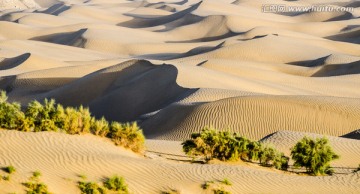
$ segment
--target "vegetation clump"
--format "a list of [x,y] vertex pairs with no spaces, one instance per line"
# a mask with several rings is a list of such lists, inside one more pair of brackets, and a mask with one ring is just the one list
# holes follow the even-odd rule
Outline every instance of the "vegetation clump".
[[206,162],[213,159],[218,159],[224,161],[235,161],[240,159],[246,161],[256,161],[260,160],[260,164],[265,166],[274,167],[278,169],[286,170],[288,166],[289,159],[282,153],[278,151],[271,147],[265,146],[259,142],[250,140],[244,137],[236,135],[236,133],[232,134],[226,131],[219,131],[213,128],[206,127],[199,133],[193,133],[190,140],[187,140],[182,143],[183,147],[183,151],[187,154],[191,156],[200,156],[204,158]]
[[15,102],[11,103],[7,102],[8,98],[5,91],[1,91],[0,96],[0,127],[3,128],[10,129],[14,129],[18,130],[22,128],[25,117],[24,113],[21,110],[21,106],[20,104]]
[[291,150],[291,155],[294,162],[294,167],[305,167],[308,173],[315,175],[333,174],[333,170],[330,165],[331,161],[339,158],[338,154],[334,153],[328,142],[328,138],[319,138],[315,140],[307,137],[302,138]]
[[98,136],[111,138],[115,144],[130,149],[135,152],[141,152],[144,150],[145,138],[141,130],[136,122],[121,124],[123,123],[114,122],[110,125],[108,121],[103,117],[100,119],[93,118],[88,108],[81,106],[77,108],[69,107],[64,108],[62,105],[56,103],[54,99],[46,99],[41,103],[35,100],[29,103],[24,113],[23,111],[22,113],[20,104],[16,103],[9,103],[5,92],[3,90],[0,94],[0,128],[34,132],[47,131],[63,131],[69,134],[76,134],[91,133]]
[[124,147],[130,149],[135,152],[142,152],[144,148],[145,140],[145,138],[143,134],[141,129],[139,127],[136,122],[122,124],[117,122],[113,122],[110,127],[110,135],[109,133],[110,138],[114,141],[116,145],[119,145]]
[[24,184],[27,189],[26,192],[28,194],[51,194],[48,190],[48,188],[46,184],[40,182],[40,178],[41,174],[39,171],[35,171],[32,177],[30,177],[29,181],[25,183]]
[[10,174],[14,174],[12,173],[16,172],[16,170],[14,166],[11,165],[6,167],[5,166],[4,171]]
[[203,184],[200,186],[205,190],[211,188],[214,194],[232,194],[229,191],[225,190],[224,186],[231,186],[232,184],[226,177],[223,181],[218,181],[217,185],[214,181],[207,181]]
[[113,176],[113,177],[107,179],[104,183],[104,187],[108,189],[109,190],[116,191],[120,191],[125,194],[128,193],[128,187],[126,183],[125,184],[125,179],[122,177],[117,176]]
[[103,186],[97,183],[93,182],[88,182],[84,181],[87,177],[84,175],[79,175],[82,180],[82,181],[78,182],[78,186],[82,194],[104,194],[108,193],[127,194],[129,193],[127,184],[126,183],[124,178],[116,175],[109,178],[108,178],[102,182]]
[[106,190],[105,188],[101,186],[96,183],[92,182],[85,182],[81,181],[80,183],[79,181],[79,188],[81,192],[81,194],[106,194]]

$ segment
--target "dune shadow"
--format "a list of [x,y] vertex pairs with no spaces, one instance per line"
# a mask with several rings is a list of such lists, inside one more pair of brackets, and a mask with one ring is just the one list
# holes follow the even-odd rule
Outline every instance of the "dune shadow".
[[70,9],[71,7],[72,6],[68,6],[63,3],[59,3],[55,4],[43,11],[35,11],[35,13],[41,13],[53,15],[57,16],[62,13]]
[[352,139],[360,140],[360,129],[359,129],[357,130],[356,130],[341,136],[340,137]]
[[144,16],[139,16],[129,15],[134,18],[133,19],[129,21],[124,22],[117,24],[119,26],[133,28],[139,28],[152,27],[166,24],[172,22],[181,18],[189,14],[198,8],[202,2],[203,1],[201,1],[197,3],[184,10],[175,13],[170,15],[152,18],[144,18]]
[[88,30],[86,29],[80,29],[80,30],[73,32],[59,33],[41,36],[34,37],[29,40],[34,40],[39,41],[46,42],[63,45],[72,46],[83,48],[86,42],[86,39],[81,36]]
[[296,61],[288,63],[286,64],[292,65],[306,67],[317,67],[325,65],[325,61],[332,55],[328,55],[328,56],[323,57],[313,60],[300,61]]
[[209,46],[203,46],[197,47],[188,51],[188,52],[177,54],[179,53],[169,53],[153,54],[137,56],[138,58],[145,59],[165,60],[169,60],[187,57],[193,56],[197,55],[202,54],[216,50],[223,47],[225,41],[213,47]]
[[20,65],[30,58],[31,54],[30,53],[26,53],[19,56],[11,58],[5,58],[4,60],[0,61],[0,70],[6,70],[14,68]]

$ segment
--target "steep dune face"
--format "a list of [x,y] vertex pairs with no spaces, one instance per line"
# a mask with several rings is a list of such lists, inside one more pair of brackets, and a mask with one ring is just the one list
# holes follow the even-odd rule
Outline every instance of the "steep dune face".
[[[360,11],[359,2],[355,0],[339,0],[333,3],[327,0],[267,1],[266,4],[279,4],[289,6],[308,6],[321,4],[338,7],[351,7],[355,9],[341,12],[327,12],[305,11],[281,13],[263,12],[265,2],[261,0],[170,0],[162,1],[90,0],[86,1],[52,0],[0,0],[0,89],[7,91],[10,101],[19,101],[25,105],[32,100],[52,98],[66,106],[88,106],[95,117],[105,116],[108,120],[125,122],[138,121],[150,143],[151,151],[173,153],[176,160],[182,160],[180,141],[190,138],[190,134],[210,125],[223,130],[228,129],[250,138],[268,142],[288,153],[289,146],[305,135],[316,137],[329,134],[336,150],[345,156],[334,164],[340,167],[352,168],[356,166],[360,124],[360,38]],[[57,193],[77,193],[75,182],[65,182],[63,177],[75,177],[75,173],[94,167],[89,173],[97,180],[114,172],[124,172],[133,193],[158,193],[162,190],[176,189],[184,193],[202,193],[199,184],[215,179],[231,178],[236,183],[229,189],[235,193],[288,193],[289,189],[295,193],[356,193],[359,189],[359,174],[338,175],[334,177],[302,177],[256,168],[252,165],[234,166],[219,165],[205,166],[165,161],[163,157],[152,153],[147,159],[114,150],[91,137],[73,137],[74,146],[67,136],[48,134],[28,134],[0,132],[0,147],[15,146],[13,151],[24,150],[24,157],[12,152],[0,152],[0,165],[11,163],[19,166],[20,172],[27,173],[41,167],[34,164],[43,164],[45,182]],[[0,189],[22,191],[22,186],[0,182]],[[26,177],[18,174],[14,180],[24,181]],[[35,142],[37,147],[35,151],[27,150]],[[93,148],[90,142],[94,142],[99,149]],[[45,144],[51,147],[45,151]],[[40,163],[36,157],[45,161]],[[80,156],[73,156],[76,151]],[[72,149],[76,150],[66,155]],[[354,139],[345,139],[338,136]]]

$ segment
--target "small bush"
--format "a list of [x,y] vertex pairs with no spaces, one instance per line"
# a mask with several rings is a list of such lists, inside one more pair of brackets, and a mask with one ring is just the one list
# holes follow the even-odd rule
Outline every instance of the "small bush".
[[8,181],[10,181],[10,175],[5,175],[7,176],[3,176],[3,180]]
[[68,107],[65,109],[64,124],[63,129],[69,134],[76,134],[89,133],[90,131],[91,123],[92,117],[91,119],[91,114],[88,108],[83,108],[85,107],[81,106],[78,108]]
[[220,188],[218,188],[213,190],[214,192],[214,194],[231,194],[231,192],[227,191],[222,187]]
[[122,177],[114,176],[112,177],[107,179],[104,183],[104,187],[110,190],[115,191],[122,191],[122,193],[128,193],[128,187],[126,183],[125,184],[125,179]]
[[81,192],[81,194],[106,194],[106,189],[101,186],[100,187],[97,183],[89,182],[79,182],[79,188]]
[[308,172],[316,176],[319,175],[328,174],[332,175],[333,171],[330,166],[330,162],[335,159],[339,159],[339,156],[333,152],[331,147],[328,144],[328,139],[322,138],[314,140],[307,137],[302,138],[291,150],[291,155],[293,160],[295,161],[294,164],[295,167],[305,167]]
[[230,160],[237,160],[239,155],[237,148],[236,140],[234,136],[228,132],[219,132],[212,128],[205,127],[200,133],[193,133],[191,136],[191,140],[187,140],[182,143],[183,147],[183,151],[188,155],[193,156],[203,156],[206,162],[215,158],[223,161]]
[[10,166],[4,168],[4,171],[10,174],[12,174],[16,171],[15,167],[10,165]]
[[54,98],[50,100],[46,99],[45,99],[43,103],[45,104],[42,104],[36,100],[29,103],[27,108],[25,114],[28,119],[29,126],[32,122],[33,123],[34,129],[30,130],[32,131],[32,130],[36,132],[41,131],[58,131],[59,127],[59,124],[61,127],[64,114],[63,116],[63,107],[59,105],[60,106],[56,106]]
[[39,178],[41,176],[41,172],[40,171],[37,171],[33,172],[33,177],[35,178]]
[[25,183],[24,184],[27,189],[27,191],[26,189],[27,194],[51,194],[48,190],[48,186],[43,183],[41,183],[39,177],[40,179],[41,173],[39,171],[35,171],[34,173],[33,171],[33,176],[29,178],[29,181]]
[[206,181],[205,183],[201,185],[201,188],[205,190],[209,188],[210,186],[210,182]]
[[107,120],[103,117],[99,120],[93,119],[91,126],[91,132],[97,136],[106,137],[110,131],[109,124]]
[[21,110],[21,105],[18,103],[14,103],[16,102],[11,103],[7,102],[8,98],[5,91],[1,91],[0,96],[0,128],[13,129],[14,129],[18,130],[22,128],[25,117],[24,113]]
[[224,184],[230,186],[233,184],[226,178],[222,181],[220,182]]
[[138,126],[136,122],[123,124],[117,122],[113,122],[111,125],[110,130],[110,135],[109,133],[110,138],[114,141],[116,145],[119,145],[124,147],[130,149],[135,152],[142,152],[144,148],[145,138],[143,134],[141,129]]
[[88,177],[84,174],[80,174],[79,177],[84,180],[88,179],[86,178]]
[[274,167],[277,169],[283,170],[287,170],[289,158],[285,156],[284,155],[283,153],[278,151],[272,147],[268,146],[263,146],[259,154],[260,164],[264,166],[273,167]]

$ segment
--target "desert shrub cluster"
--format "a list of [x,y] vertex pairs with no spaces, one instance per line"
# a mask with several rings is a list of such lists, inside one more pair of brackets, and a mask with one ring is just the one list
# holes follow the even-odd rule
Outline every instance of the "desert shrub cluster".
[[226,187],[230,187],[232,184],[229,179],[225,178],[224,180],[216,181],[205,181],[205,183],[201,185],[201,188],[205,190],[212,190],[214,194],[231,194],[231,192],[226,190],[225,186]]
[[144,148],[145,137],[136,122],[130,123],[123,123],[115,122],[109,123],[103,116],[100,120],[92,116],[88,108],[82,106],[78,107],[68,107],[64,108],[61,104],[57,104],[53,99],[50,100],[46,99],[41,103],[35,100],[35,101],[30,102],[23,112],[19,103],[9,102],[5,92],[3,90],[0,94],[0,128],[31,132],[51,131],[60,132],[64,132],[68,134],[78,134],[91,133],[98,136],[111,138],[115,144],[130,149],[135,152],[142,152]]
[[294,164],[295,167],[305,167],[308,173],[315,175],[320,175],[327,174],[331,175],[334,171],[330,166],[330,162],[335,159],[339,159],[339,155],[335,154],[332,149],[328,144],[328,140],[325,138],[313,139],[305,137],[299,141],[291,150],[292,159],[295,161]]
[[[220,131],[210,127],[206,127],[199,133],[194,133],[191,135],[191,139],[182,142],[183,150],[187,155],[194,157],[202,157],[207,162],[213,159],[217,159],[223,161],[234,161],[239,160],[255,162],[259,162],[262,166],[273,167],[282,170],[287,170],[290,158],[286,156],[281,152],[270,146],[257,141],[253,141],[241,136],[239,136],[235,133],[231,133],[227,131]],[[313,139],[306,137],[304,137],[291,148],[291,157],[294,162],[294,168],[304,167],[309,174],[316,175],[332,174],[333,170],[330,166],[331,161],[339,158],[339,156],[333,152],[326,138]]]
[[127,194],[129,193],[128,189],[128,185],[126,183],[124,178],[116,175],[113,176],[103,181],[103,186],[97,183],[93,182],[80,181],[78,186],[82,194],[105,194],[109,192],[112,193],[123,194]]
[[24,186],[27,188],[26,193],[29,194],[51,194],[48,190],[48,189],[47,185],[46,185],[40,181],[40,179],[41,173],[37,171],[33,173],[32,177],[29,178],[29,181],[24,183]]
[[227,131],[219,131],[213,128],[206,127],[199,133],[193,133],[190,140],[187,140],[182,143],[183,147],[183,151],[187,154],[191,156],[202,156],[206,162],[213,159],[217,159],[223,161],[234,161],[238,160],[249,161],[260,161],[260,164],[277,168],[278,169],[287,169],[289,158],[282,153],[273,148],[256,141],[253,141],[241,136],[239,136],[235,133],[231,133]]

